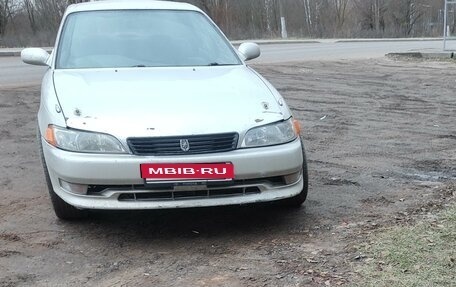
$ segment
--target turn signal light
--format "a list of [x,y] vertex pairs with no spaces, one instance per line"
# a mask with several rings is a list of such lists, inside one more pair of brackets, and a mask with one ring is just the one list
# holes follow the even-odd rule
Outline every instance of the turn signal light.
[[300,135],[301,131],[301,125],[299,121],[297,120],[293,120],[293,126],[294,130],[297,135]]
[[46,130],[45,136],[45,140],[50,144],[54,146],[58,145],[57,144],[54,132],[53,126],[51,125],[49,125]]

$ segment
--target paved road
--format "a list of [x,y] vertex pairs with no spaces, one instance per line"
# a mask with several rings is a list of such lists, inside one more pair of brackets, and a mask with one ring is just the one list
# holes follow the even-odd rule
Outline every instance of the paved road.
[[442,41],[399,41],[387,42],[379,41],[377,42],[336,42],[300,44],[284,44],[262,45],[262,56],[253,62],[266,63],[276,63],[294,61],[325,60],[356,59],[382,58],[385,54],[395,52],[440,52],[442,49]]
[[19,57],[0,57],[0,89],[9,87],[26,86],[35,85],[39,84],[44,73],[46,69],[46,67],[35,66],[27,65],[22,62]]
[[[272,44],[262,45],[262,56],[258,59],[251,62],[254,63],[274,63],[294,61],[327,60],[354,59],[362,59],[383,57],[386,54],[391,52],[430,51],[442,51],[442,41],[401,41],[385,42],[381,41],[369,42],[336,42],[326,41],[321,43],[289,44]],[[39,82],[46,68],[40,67],[36,67],[23,64],[18,57],[0,57],[0,89],[11,86],[35,85]]]

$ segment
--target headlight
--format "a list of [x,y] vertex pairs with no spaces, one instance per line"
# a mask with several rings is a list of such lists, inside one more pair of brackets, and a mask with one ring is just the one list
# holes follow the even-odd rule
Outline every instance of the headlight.
[[248,131],[245,136],[242,146],[245,147],[255,147],[275,145],[281,144],[285,143],[290,142],[296,139],[299,133],[299,123],[291,118],[288,120],[279,122],[267,125],[254,128]]
[[118,140],[113,136],[106,134],[67,129],[51,125],[47,128],[45,138],[48,143],[58,148],[69,151],[88,153],[126,153],[126,151]]

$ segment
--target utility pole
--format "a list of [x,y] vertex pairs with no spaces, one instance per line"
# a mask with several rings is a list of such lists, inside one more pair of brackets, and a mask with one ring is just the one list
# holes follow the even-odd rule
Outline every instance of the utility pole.
[[286,19],[284,13],[283,4],[283,0],[279,0],[280,19],[281,25],[281,35],[282,39],[287,39],[288,37],[286,25]]
[[[452,40],[455,40],[455,37],[451,35],[451,31],[450,27],[449,22],[451,19],[454,23],[455,12],[454,14],[454,8],[456,5],[456,0],[445,0],[444,15],[444,21],[443,42],[443,50],[446,51],[450,50],[454,50],[454,48],[450,49],[449,47],[448,49],[448,42]],[[452,17],[450,19],[450,13],[452,13]]]

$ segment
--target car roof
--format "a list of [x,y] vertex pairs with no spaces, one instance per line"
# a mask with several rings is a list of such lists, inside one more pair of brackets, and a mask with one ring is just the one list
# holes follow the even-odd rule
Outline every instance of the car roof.
[[175,2],[167,1],[143,0],[104,0],[100,1],[94,1],[75,4],[68,6],[66,13],[67,14],[75,12],[87,11],[108,10],[138,10],[142,9],[149,10],[147,9],[158,10],[180,10],[201,11],[200,9],[190,4],[186,3]]

